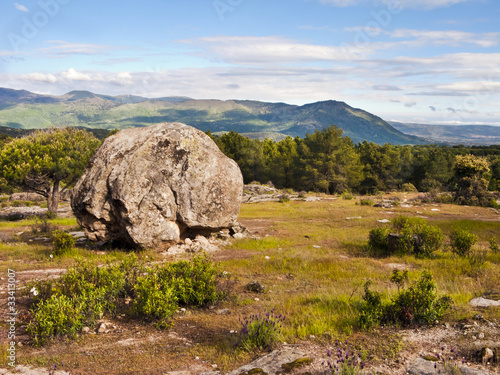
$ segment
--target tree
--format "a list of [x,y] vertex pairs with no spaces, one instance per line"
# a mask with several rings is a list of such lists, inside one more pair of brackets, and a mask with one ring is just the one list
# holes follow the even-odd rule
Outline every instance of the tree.
[[14,140],[3,147],[0,156],[1,177],[12,183],[31,191],[36,192],[47,198],[47,204],[49,211],[56,212],[58,207],[61,183],[65,189],[74,185],[83,172],[101,142],[89,132],[68,127],[63,129],[54,129],[40,130],[28,136]]
[[488,181],[483,176],[490,171],[489,164],[486,158],[472,155],[468,155],[462,156],[458,155],[453,168],[454,174],[457,181],[457,188],[455,192],[455,200],[460,204],[482,206],[486,206],[490,205],[491,195],[488,190]]
[[307,188],[326,192],[327,193],[340,193],[348,189],[356,188],[361,178],[362,167],[359,160],[359,156],[355,151],[352,141],[349,137],[343,137],[343,130],[335,126],[330,126],[320,131],[316,130],[313,134],[307,134],[301,145],[299,142],[297,150],[301,162],[304,166],[304,171],[303,182]]

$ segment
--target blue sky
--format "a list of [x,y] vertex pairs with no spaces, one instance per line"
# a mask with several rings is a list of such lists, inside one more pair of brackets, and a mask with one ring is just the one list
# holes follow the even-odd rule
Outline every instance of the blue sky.
[[56,95],[73,90],[88,90],[101,94],[119,95],[128,94],[155,97],[179,95],[200,99],[246,99],[301,104],[330,99],[344,101],[353,106],[367,110],[388,120],[450,124],[470,123],[500,125],[500,0],[176,0],[84,0],[3,0],[0,4],[0,86]]

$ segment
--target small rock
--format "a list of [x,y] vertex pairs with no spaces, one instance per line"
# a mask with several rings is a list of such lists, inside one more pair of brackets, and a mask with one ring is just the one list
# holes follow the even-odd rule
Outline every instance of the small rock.
[[267,260],[268,260],[272,259],[268,256],[265,256],[266,261]]
[[500,306],[500,301],[496,301],[494,300],[488,299],[481,297],[477,298],[475,298],[470,301],[470,305],[477,307],[483,307]]
[[482,362],[483,366],[492,358],[494,357],[494,352],[489,348],[484,348],[481,350],[482,358]]
[[83,327],[82,329],[82,333],[86,334],[90,333],[90,328],[88,327]]
[[356,217],[347,217],[346,220],[359,220],[363,218],[360,216]]
[[106,327],[106,323],[102,323],[99,327],[97,332],[100,334],[104,334],[108,332],[107,328]]
[[233,236],[234,239],[244,239],[245,237],[243,233],[235,233]]
[[230,310],[228,309],[222,309],[218,310],[215,312],[219,315],[225,315],[230,314]]
[[258,298],[254,298],[254,300],[258,302],[259,301],[261,300]]
[[482,332],[481,332],[477,335],[478,339],[484,339],[485,338],[485,334]]
[[187,246],[191,246],[193,242],[192,241],[190,238],[186,238],[185,241],[184,241]]
[[249,291],[257,293],[263,293],[265,289],[263,285],[257,281],[252,281],[246,285],[246,289]]
[[379,223],[390,223],[390,220],[386,219],[381,219],[383,220],[378,220]]

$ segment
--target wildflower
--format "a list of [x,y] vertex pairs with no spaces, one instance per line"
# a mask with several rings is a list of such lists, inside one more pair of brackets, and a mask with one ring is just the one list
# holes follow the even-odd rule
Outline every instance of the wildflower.
[[51,260],[53,258],[53,254],[51,254],[49,256]]
[[34,287],[30,290],[30,294],[31,293],[35,296],[39,295],[38,294],[38,292],[36,288]]

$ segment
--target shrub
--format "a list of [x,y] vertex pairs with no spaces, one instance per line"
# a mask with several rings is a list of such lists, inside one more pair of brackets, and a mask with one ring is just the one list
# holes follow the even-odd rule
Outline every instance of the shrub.
[[389,234],[389,228],[385,227],[378,227],[380,228],[375,228],[370,231],[369,236],[369,246],[370,250],[374,255],[379,256],[385,256],[390,255],[389,252],[388,238]]
[[387,322],[398,323],[405,325],[430,325],[441,319],[446,311],[451,305],[451,297],[445,296],[437,299],[437,291],[436,284],[432,281],[432,276],[429,272],[425,271],[421,274],[420,278],[406,289],[401,290],[386,308],[384,312],[383,320]]
[[[57,218],[57,213],[52,211],[49,211],[49,210],[45,212],[44,215],[47,219],[52,220]],[[43,207],[43,205],[40,206]]]
[[478,241],[478,237],[472,233],[468,231],[460,229],[456,229],[451,233],[450,238],[450,244],[452,252],[460,256],[466,256],[470,254],[472,248]]
[[405,278],[405,273],[395,270],[390,280],[398,285],[398,293],[393,297],[389,303],[383,304],[380,293],[374,292],[369,289],[370,281],[365,284],[363,299],[364,303],[361,308],[358,323],[361,328],[366,329],[381,323],[388,324],[401,324],[406,326],[413,325],[430,325],[441,319],[446,311],[451,305],[452,301],[450,297],[446,296],[438,298],[436,285],[432,279],[432,275],[428,271],[423,271],[419,279],[414,282],[407,288],[402,288]]
[[279,203],[286,203],[290,201],[290,198],[286,195],[281,195],[279,198]]
[[285,320],[285,316],[281,314],[275,314],[273,309],[262,316],[259,314],[254,314],[239,320],[242,326],[237,344],[245,350],[264,349],[270,348],[278,339],[281,332],[282,324]]
[[83,326],[83,317],[81,313],[81,305],[65,295],[52,295],[49,299],[41,301],[32,312],[34,316],[33,320],[27,325],[27,332],[31,334],[35,345],[37,346],[42,345],[52,337],[63,336],[68,336],[74,338]]
[[494,253],[498,253],[499,251],[499,247],[497,243],[495,238],[491,238],[489,241],[490,246],[490,250]]
[[368,199],[361,199],[360,201],[360,205],[363,206],[373,206],[374,202],[372,200]]
[[134,285],[135,297],[133,304],[135,315],[144,317],[148,320],[160,320],[156,324],[158,328],[165,328],[169,326],[169,321],[177,309],[177,298],[173,287],[169,285],[168,280],[162,279],[157,273],[150,273],[145,277],[139,277],[135,286]]
[[180,305],[198,306],[200,307],[208,304],[212,304],[224,299],[228,296],[232,288],[233,284],[230,279],[230,275],[220,271],[216,265],[206,256],[200,256],[193,258],[192,262],[182,261],[169,264],[155,271],[159,273],[163,279],[167,280],[173,287]]
[[[29,283],[26,289],[26,294],[32,294],[32,311],[35,317],[31,324],[30,330],[37,344],[42,344],[51,337],[59,335],[73,336],[83,326],[95,326],[96,322],[105,314],[116,315],[124,298],[131,298],[133,302],[131,311],[125,308],[125,313],[132,313],[136,317],[155,322],[158,328],[168,328],[170,319],[177,309],[179,304],[196,307],[216,302],[228,297],[234,285],[230,274],[219,271],[218,267],[205,256],[194,257],[191,262],[183,261],[158,265],[153,268],[147,267],[132,254],[120,263],[101,266],[91,262],[80,262],[57,280],[46,280]],[[61,304],[61,311],[66,311],[69,317],[79,316],[71,327],[66,321],[61,323],[61,319],[57,314],[52,321],[51,312]],[[63,323],[67,328],[57,328]]]
[[402,191],[404,192],[411,193],[418,192],[417,188],[411,183],[404,183],[401,188]]
[[74,237],[69,234],[62,231],[58,230],[53,232],[53,248],[56,256],[59,256],[72,250],[75,244]]
[[34,216],[33,218],[34,222],[35,223],[31,225],[31,230],[33,234],[37,234],[39,232],[44,233],[48,233],[52,232],[55,228],[48,220],[47,217],[43,216],[42,217]]
[[387,256],[395,253],[408,254],[412,254],[418,257],[429,257],[432,253],[440,248],[444,240],[441,230],[437,227],[427,225],[424,219],[418,218],[412,218],[404,216],[399,216],[393,220],[393,224],[392,231],[386,228],[377,228],[370,231],[369,238],[369,245],[371,249],[375,250],[376,255]]
[[341,194],[342,199],[347,200],[352,200],[353,198],[353,197],[352,193],[351,193],[346,190]]

